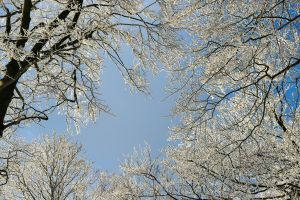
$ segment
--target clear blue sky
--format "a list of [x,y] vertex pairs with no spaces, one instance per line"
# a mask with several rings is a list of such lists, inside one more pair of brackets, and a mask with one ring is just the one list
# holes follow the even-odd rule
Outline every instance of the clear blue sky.
[[[124,156],[132,153],[134,147],[144,146],[146,141],[151,146],[154,155],[158,155],[163,147],[167,144],[167,140],[169,133],[169,128],[172,124],[171,119],[167,116],[174,103],[174,97],[163,101],[166,95],[164,91],[166,80],[166,73],[161,73],[156,77],[150,77],[152,94],[149,97],[139,93],[131,93],[129,88],[125,85],[122,77],[116,67],[108,63],[103,72],[102,84],[100,89],[102,99],[109,105],[114,116],[105,113],[100,116],[95,124],[91,122],[87,127],[82,129],[80,135],[75,135],[72,137],[84,146],[86,156],[93,162],[96,169],[107,170],[113,172],[118,172],[120,162],[124,160]],[[19,129],[18,131],[26,140],[31,140],[37,137],[42,133],[51,133],[54,129],[59,133],[65,131],[65,117],[52,114],[49,120],[42,123],[44,127],[40,126],[35,126]]]
[[85,147],[87,154],[91,160],[95,161],[95,166],[98,168],[113,171],[118,171],[119,163],[124,159],[124,155],[132,153],[133,147],[143,146],[147,142],[152,148],[156,156],[166,144],[171,124],[171,119],[167,117],[173,104],[172,99],[165,101],[161,101],[165,98],[164,87],[166,79],[165,74],[161,74],[155,78],[151,78],[152,96],[147,96],[137,93],[131,93],[129,89],[125,86],[122,78],[117,69],[113,66],[105,68],[103,75],[103,84],[101,88],[102,97],[110,107],[115,116],[104,114],[97,120],[96,124],[91,123],[88,127],[83,129],[81,134],[76,137]]

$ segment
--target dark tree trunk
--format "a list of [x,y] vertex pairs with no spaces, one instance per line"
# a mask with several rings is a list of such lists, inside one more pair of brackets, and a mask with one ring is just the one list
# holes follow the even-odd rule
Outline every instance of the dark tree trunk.
[[16,60],[12,59],[6,66],[7,70],[6,74],[2,80],[0,80],[0,137],[2,137],[4,129],[6,128],[4,124],[4,119],[6,115],[8,107],[13,97],[14,91],[15,90],[18,78],[16,78],[20,68],[21,67]]
[[[13,58],[6,66],[6,73],[4,77],[0,81],[0,137],[2,137],[4,129],[6,129],[8,125],[5,122],[5,117],[10,104],[13,98],[14,93],[18,80],[22,74],[26,72],[29,67],[38,60],[38,54],[44,46],[49,40],[44,38],[39,40],[32,48],[31,51],[36,57],[28,57],[21,61],[17,61]],[[22,7],[22,14],[20,30],[20,35],[22,36],[16,43],[17,48],[23,48],[28,40],[26,36],[26,31],[29,30],[31,18],[30,17],[30,13],[32,8],[32,4],[31,0],[24,0],[24,3]],[[69,0],[65,10],[60,13],[57,18],[52,21],[48,27],[50,31],[58,26],[59,20],[65,20],[73,8],[77,5],[77,9],[72,21],[73,21],[73,25],[68,29],[73,29],[78,20],[80,13],[80,9],[82,6],[83,0]],[[9,34],[11,28],[10,19],[9,17],[7,23],[7,28],[6,32]],[[67,38],[63,38],[60,42],[58,42],[55,46],[59,47]]]

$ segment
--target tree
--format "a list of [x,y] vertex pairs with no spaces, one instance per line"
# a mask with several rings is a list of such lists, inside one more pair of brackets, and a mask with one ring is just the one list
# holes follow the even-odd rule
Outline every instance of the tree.
[[299,69],[299,1],[198,1],[174,1],[164,4],[162,10],[169,25],[179,30],[186,42],[184,48],[187,56],[183,57],[179,65],[167,66],[172,73],[170,85],[172,94],[180,93],[176,106],[173,111],[174,117],[180,117],[180,123],[172,129],[171,140],[177,141],[180,145],[167,149],[167,159],[160,161],[153,161],[147,153],[137,158],[132,159],[125,163],[125,174],[130,177],[139,189],[135,190],[123,190],[131,194],[135,192],[138,199],[298,199],[300,195],[299,158],[299,130],[300,124],[299,103],[300,99],[299,80],[300,76]]
[[[97,89],[101,80],[100,73],[105,58],[110,58],[117,66],[128,84],[140,91],[148,93],[148,85],[145,77],[146,69],[155,71],[157,64],[172,59],[164,55],[171,49],[176,47],[172,40],[172,29],[162,22],[158,7],[160,3],[156,1],[148,4],[144,1],[118,0],[107,1],[103,0],[27,0],[21,1],[3,0],[1,4],[1,42],[0,107],[0,136],[4,135],[3,131],[21,123],[37,122],[48,119],[48,115],[58,109],[65,114],[70,122],[74,122],[76,127],[90,119],[94,120],[100,111],[108,111],[107,107],[100,101]],[[134,58],[131,64],[126,64],[122,58],[122,51],[125,47],[131,49]]]
[[[123,164],[124,176],[128,178],[132,184],[118,182],[124,186],[120,186],[112,193],[117,194],[127,194],[127,197],[136,195],[134,199],[176,199],[180,200],[205,199],[292,199],[298,199],[300,194],[299,159],[299,146],[300,144],[299,137],[288,138],[280,141],[274,137],[273,140],[265,133],[273,134],[277,132],[260,128],[260,133],[261,141],[258,141],[260,146],[251,141],[248,142],[237,150],[227,155],[222,150],[225,144],[229,144],[238,137],[241,137],[241,132],[235,132],[221,133],[214,130],[209,130],[204,134],[200,132],[195,140],[188,142],[184,142],[177,146],[166,149],[167,157],[164,159],[152,159],[148,149],[144,151],[138,156],[134,155]],[[126,199],[119,195],[117,199]],[[110,185],[116,185],[114,182]]]
[[[0,79],[0,137],[5,136],[4,140],[10,141],[11,134],[20,125],[27,125],[49,119],[48,115],[54,112],[61,113],[67,117],[68,126],[74,125],[78,132],[81,125],[86,123],[90,120],[95,120],[100,112],[108,112],[108,108],[100,99],[99,87],[101,80],[100,74],[106,59],[110,59],[119,69],[127,84],[144,93],[150,93],[145,75],[148,70],[156,73],[158,64],[166,62],[173,62],[171,56],[164,56],[172,49],[176,49],[172,28],[165,24],[159,11],[160,2],[155,1],[150,2],[139,0],[111,0],[24,0],[20,1],[4,0],[0,2],[0,16],[1,20],[0,33],[0,58],[1,62]],[[9,148],[3,145],[4,154],[3,161],[3,167],[0,172],[6,180],[8,176],[8,168],[6,164],[11,157]],[[132,61],[128,63],[123,60],[123,50],[130,50],[133,56]]]
[[181,93],[172,114],[181,119],[179,125],[173,128],[173,132],[170,138],[178,142],[181,146],[168,150],[169,158],[160,165],[148,164],[145,169],[136,164],[131,164],[127,169],[138,169],[134,173],[157,186],[151,190],[150,195],[156,197],[179,199],[298,199],[300,194],[299,177],[299,93],[299,61],[299,1],[174,1],[173,5],[165,6],[162,11],[168,13],[170,26],[182,30],[181,35],[189,35],[185,49],[188,53],[179,66],[169,68],[173,76],[170,84],[172,93]]
[[12,138],[2,138],[0,143],[1,147],[0,154],[0,187],[6,184],[7,184],[8,181],[10,177],[10,172],[9,170],[13,164],[14,165],[17,162],[19,153],[20,154],[25,154],[27,153],[27,149],[26,144],[18,138],[14,137],[10,137]]
[[96,200],[119,199],[138,199],[139,187],[131,176],[126,174],[122,175],[117,175],[94,171],[90,162],[84,156],[82,146],[76,143],[70,142],[66,135],[60,135],[52,134],[51,136],[46,135],[30,144],[19,141],[17,146],[22,146],[22,152],[10,159],[11,163],[9,169],[10,175],[5,184],[0,187],[0,198],[6,200],[22,199],[26,200],[39,199],[51,200],[86,199]]
[[[179,145],[166,149],[166,158],[161,160],[152,160],[148,150],[141,156],[134,156],[123,164],[123,175],[117,176],[102,175],[93,193],[101,199],[298,199],[300,195],[299,159],[300,143],[299,138],[300,118],[299,105],[300,97],[299,80],[300,76],[299,69],[299,2],[290,0],[286,1],[273,0],[263,1],[233,1],[165,0],[156,2],[159,6],[159,17],[162,24],[150,25],[142,20],[143,31],[137,32],[143,36],[149,30],[159,33],[149,39],[156,44],[160,53],[154,52],[170,73],[170,94],[180,94],[172,114],[180,119],[180,123],[172,129],[170,139],[176,141]],[[80,90],[73,86],[70,95],[74,99],[78,94],[72,90]],[[169,50],[168,59],[159,54]],[[77,77],[74,73],[70,80],[77,84]],[[145,84],[133,84],[138,88],[145,88]],[[126,20],[136,20],[131,14]],[[131,78],[131,70],[125,70]],[[165,42],[163,47],[159,41]]]
[[[182,151],[177,151],[177,156],[175,160],[180,160],[181,166],[194,166],[200,171],[193,175],[203,177],[203,182],[199,186],[210,190],[212,197],[217,198],[232,198],[236,195],[240,198],[299,198],[299,155],[299,80],[300,76],[299,69],[299,1],[277,1],[213,1],[209,2],[195,1],[190,1],[183,4],[174,4],[173,10],[178,16],[173,26],[184,28],[191,35],[189,61],[187,65],[183,65],[174,70],[173,91],[181,93],[174,110],[174,114],[181,117],[181,124],[173,129],[172,139],[179,140],[182,144]],[[180,156],[192,158],[180,158]]]
[[27,154],[19,154],[14,164],[10,166],[11,175],[7,184],[1,187],[2,195],[1,199],[45,199],[49,200],[74,199],[87,199],[91,194],[93,184],[96,180],[96,173],[92,170],[91,165],[82,154],[82,146],[75,143],[68,142],[67,137],[54,135],[52,136],[45,136],[41,139],[27,146]]
[[150,155],[150,148],[146,147],[141,154],[137,151],[122,164],[123,173],[119,175],[110,175],[105,172],[95,173],[88,162],[82,155],[82,150],[80,145],[68,142],[66,136],[48,136],[27,146],[26,154],[19,155],[10,169],[13,174],[6,185],[1,187],[1,199],[93,199],[97,200],[158,199],[266,199],[296,199],[299,194],[299,153],[297,147],[300,143],[299,138],[279,142],[275,140],[265,140],[265,145],[258,154],[255,148],[249,151],[253,144],[249,143],[249,149],[244,149],[239,153],[235,152],[226,158],[222,152],[216,151],[221,141],[226,143],[241,133],[230,132],[231,139],[226,135],[221,135],[217,141],[214,136],[216,130],[209,130],[206,135],[200,134],[198,140],[166,149],[167,156],[164,160],[160,158],[152,159]]
[[176,19],[170,22],[175,27],[185,29],[190,36],[188,62],[174,69],[172,86],[175,91],[181,92],[177,107],[174,111],[175,114],[184,115],[183,128],[199,127],[213,118],[217,118],[220,123],[220,129],[230,129],[240,126],[250,126],[254,130],[262,124],[266,115],[273,115],[273,121],[278,125],[277,129],[282,129],[284,132],[293,127],[288,125],[289,121],[294,121],[299,111],[299,41],[299,1],[261,1],[257,2],[217,1],[208,2],[194,1],[187,1],[186,4],[174,4],[173,13],[177,14]]

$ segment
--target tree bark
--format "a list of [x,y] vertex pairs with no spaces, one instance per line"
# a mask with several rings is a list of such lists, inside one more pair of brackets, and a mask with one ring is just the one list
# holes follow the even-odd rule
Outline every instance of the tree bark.
[[[48,41],[48,39],[41,39],[32,47],[31,51],[35,57],[30,57],[26,58],[22,61],[18,61],[12,58],[10,62],[6,66],[6,73],[4,77],[0,81],[0,137],[4,136],[3,135],[3,131],[8,127],[5,124],[5,117],[7,113],[8,108],[13,98],[14,93],[18,80],[22,74],[26,72],[29,67],[38,60],[37,56],[40,51]],[[20,35],[22,36],[16,43],[17,48],[23,48],[28,40],[25,32],[29,30],[31,18],[30,17],[30,13],[32,8],[32,4],[31,0],[25,0],[22,9],[22,15],[20,29]],[[70,28],[73,29],[78,20],[80,14],[80,10],[82,6],[83,0],[69,0],[66,10],[62,11],[50,24],[49,29],[53,29],[58,26],[59,20],[65,20],[72,10],[77,6],[76,12],[73,19],[73,26]]]
[[14,91],[15,90],[18,78],[15,79],[15,78],[20,70],[19,70],[21,66],[19,66],[18,62],[14,59],[12,59],[6,66],[7,70],[6,74],[3,79],[0,80],[0,138],[1,136],[2,138],[4,129],[6,128],[4,124],[4,119],[6,115],[8,107],[13,97]]

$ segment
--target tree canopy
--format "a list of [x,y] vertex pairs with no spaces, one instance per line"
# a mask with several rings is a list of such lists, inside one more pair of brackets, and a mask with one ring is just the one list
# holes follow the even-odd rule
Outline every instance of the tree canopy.
[[[2,2],[2,43],[1,47],[2,75],[0,90],[0,124],[2,131],[24,122],[36,122],[47,119],[49,114],[58,108],[66,114],[67,118],[78,126],[80,121],[89,118],[94,119],[100,111],[107,111],[107,107],[98,99],[97,88],[101,79],[99,75],[104,58],[110,58],[120,70],[126,82],[141,92],[148,93],[148,85],[145,75],[148,70],[154,72],[161,67],[169,73],[168,95],[178,95],[176,104],[171,112],[172,116],[179,119],[179,123],[171,129],[170,140],[174,140],[176,144],[165,149],[165,158],[153,159],[148,148],[140,155],[136,153],[122,164],[123,174],[119,175],[99,174],[93,193],[94,199],[298,199],[300,195],[300,139],[300,86],[299,27],[300,5],[298,0],[237,1],[233,0],[202,1],[198,0],[117,1],[93,0],[89,1],[71,0],[43,0],[15,2],[7,0]],[[131,66],[126,66],[121,57],[121,50],[125,47],[131,49],[134,56]]]
[[[101,102],[98,89],[101,79],[100,75],[103,64],[105,58],[111,59],[121,72],[127,84],[140,91],[148,93],[148,85],[144,75],[147,70],[155,72],[157,64],[161,62],[166,62],[169,58],[165,56],[170,49],[174,49],[172,30],[162,20],[157,8],[160,2],[147,3],[143,1],[121,1],[117,0],[111,1],[96,0],[91,1],[75,0],[36,0],[14,1],[6,0],[1,3],[1,55],[0,114],[0,135],[3,135],[3,131],[8,128],[21,123],[37,122],[48,119],[48,114],[58,109],[65,114],[70,122],[74,122],[78,128],[80,123],[89,119],[95,120],[100,111],[108,111],[107,107]],[[123,61],[120,49],[128,47],[134,56],[131,64],[127,66]]]

